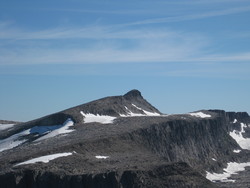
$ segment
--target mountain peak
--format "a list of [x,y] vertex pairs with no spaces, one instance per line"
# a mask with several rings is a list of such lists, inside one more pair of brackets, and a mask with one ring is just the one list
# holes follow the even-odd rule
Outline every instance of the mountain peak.
[[125,94],[124,97],[128,99],[140,97],[141,98],[143,98],[140,91],[135,89],[134,89],[130,91]]

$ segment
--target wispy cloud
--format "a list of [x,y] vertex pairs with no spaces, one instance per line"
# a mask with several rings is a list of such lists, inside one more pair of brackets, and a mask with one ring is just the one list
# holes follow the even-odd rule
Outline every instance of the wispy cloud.
[[[120,65],[118,64],[148,63],[155,64],[153,63],[169,64],[182,62],[194,66],[193,63],[201,65],[211,64],[210,68],[205,69],[201,71],[204,67],[195,70],[200,73],[213,69],[215,64],[224,63],[222,64],[242,62],[246,64],[250,61],[250,52],[247,50],[244,52],[225,54],[213,51],[214,42],[205,34],[192,31],[164,28],[164,24],[157,27],[151,24],[165,23],[170,22],[182,22],[182,21],[203,19],[212,17],[230,15],[250,11],[250,6],[244,6],[246,7],[227,8],[219,10],[213,11],[191,13],[187,11],[180,15],[153,19],[147,19],[140,21],[106,25],[104,24],[94,24],[86,26],[62,27],[46,28],[43,30],[32,30],[22,29],[12,25],[10,22],[0,22],[0,66],[13,65],[40,65],[44,64],[51,65],[63,64],[67,65],[76,64],[80,65],[95,64],[103,65],[106,64]],[[167,74],[173,75],[184,74],[186,70],[191,74],[196,74],[190,69],[183,70],[178,67],[178,71],[173,70]]]
[[[99,47],[87,48],[61,49],[30,48],[11,51],[7,51],[1,50],[0,55],[0,65],[34,65],[45,64],[49,65],[56,64],[110,64],[118,65],[124,63],[160,63],[167,64],[185,62],[193,65],[193,63],[200,64],[215,64],[222,63],[226,66],[230,66],[233,64],[238,65],[241,63],[249,64],[250,58],[250,52],[230,54],[205,54],[199,46],[191,46],[192,40],[191,40],[185,44],[172,44],[168,45],[166,41],[162,42],[150,40],[146,42],[140,42],[140,45],[127,49],[128,48],[123,49],[111,44],[107,45],[99,45]],[[150,46],[145,43],[151,43]]]
[[[153,34],[149,31],[144,34],[139,33],[139,36],[137,31],[127,31],[126,32],[127,27],[134,26],[146,25],[166,23],[171,22],[180,22],[187,21],[204,19],[213,17],[224,16],[228,15],[241,13],[250,11],[250,6],[237,6],[239,7],[224,8],[220,8],[219,7],[217,11],[210,7],[207,11],[194,11],[194,13],[190,13],[191,11],[184,11],[175,16],[171,16],[158,18],[148,19],[131,22],[125,22],[120,24],[106,25],[92,25],[81,27],[58,27],[36,31],[28,31],[17,28],[11,27],[11,22],[0,22],[0,39],[14,39],[18,40],[35,39],[58,39],[81,38],[117,38],[126,37],[126,34],[129,34],[130,39],[133,33],[135,37],[148,37],[147,33]],[[116,31],[120,29],[125,30],[125,31]],[[159,33],[156,33],[155,36],[159,35]],[[206,1],[198,1],[200,2],[208,2]],[[184,4],[186,2],[180,1]],[[81,11],[86,11],[84,10],[78,10]]]
[[[147,62],[157,62],[182,61],[203,52],[202,48],[207,45],[206,42],[207,42],[206,38],[198,34],[190,33],[176,32],[166,29],[160,28],[162,29],[130,29],[122,30],[116,27],[87,27],[89,28],[66,29],[60,28],[38,32],[10,32],[8,37],[2,36],[5,40],[9,38],[15,39],[10,50],[3,44],[0,47],[0,64],[40,64],[44,63],[51,64],[60,63],[64,64],[79,63],[83,64],[94,63],[122,63],[126,62],[130,63]],[[38,40],[42,40],[49,44],[44,46],[39,46],[40,42],[31,43],[27,43],[27,41]],[[63,47],[55,45],[55,41],[50,39],[57,39],[66,46]],[[80,40],[79,44],[77,46],[75,40]],[[13,47],[13,45],[19,45],[19,48]]]
[[118,15],[122,15],[139,14],[154,13],[154,11],[144,10],[139,9],[133,10],[101,10],[95,9],[97,10],[92,10],[72,8],[50,8],[52,9],[47,8],[45,9],[41,9],[39,10],[46,11],[50,11],[69,12],[80,13],[97,14],[108,14],[112,15],[114,14]]
[[[245,62],[250,60],[250,52],[243,53],[219,54],[209,50],[213,45],[211,40],[207,37],[199,33],[195,33],[176,31],[164,28],[138,28],[134,29],[128,27],[106,26],[89,26],[81,28],[55,28],[42,31],[22,31],[6,27],[2,29],[3,33],[0,37],[3,41],[0,46],[0,65],[14,64],[18,65],[25,64],[80,64],[131,63],[156,62],[168,63],[173,62],[197,62],[201,63],[208,62],[222,62],[243,61]],[[65,45],[61,46],[56,45],[54,40],[59,40],[59,44]],[[11,41],[11,49],[5,46],[9,46],[6,41]],[[41,39],[44,43],[36,41]],[[77,39],[79,44],[75,43]]]
[[92,25],[94,26],[78,27],[61,27],[43,30],[37,31],[28,31],[12,28],[2,28],[2,31],[0,31],[0,39],[23,40],[36,40],[59,39],[132,39],[153,38],[159,38],[166,37],[170,35],[174,35],[177,33],[164,29],[153,29],[155,30],[149,29],[132,29],[122,28],[118,26],[98,26]]
[[184,0],[174,1],[175,0],[171,1],[163,2],[160,3],[173,4],[190,5],[209,5],[213,4],[212,5],[216,4],[216,5],[227,4],[238,3],[236,4],[244,2],[248,3],[250,1],[246,0],[218,0],[220,1],[216,0],[196,0],[188,1]]
[[155,24],[172,22],[179,22],[186,21],[203,19],[213,17],[223,16],[228,15],[240,13],[245,12],[249,12],[250,10],[250,6],[246,6],[244,7],[240,7],[225,9],[213,11],[204,12],[193,14],[186,14],[178,16],[171,16],[162,18],[150,19],[135,22],[126,24],[124,25],[138,25]]

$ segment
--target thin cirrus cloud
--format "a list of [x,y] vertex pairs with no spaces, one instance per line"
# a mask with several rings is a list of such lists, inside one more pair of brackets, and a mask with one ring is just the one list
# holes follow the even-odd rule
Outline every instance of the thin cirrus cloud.
[[[73,48],[67,47],[63,49],[50,47],[51,45],[40,46],[35,42],[30,46],[25,46],[14,50],[4,49],[4,46],[1,47],[0,58],[1,58],[0,65],[27,65],[50,64],[99,64],[112,63],[116,64],[123,63],[140,63],[159,62],[163,63],[184,62],[197,62],[201,63],[214,62],[238,62],[236,61],[247,62],[250,60],[250,53],[246,52],[242,52],[237,54],[220,54],[208,53],[206,49],[210,47],[210,43],[206,37],[194,35],[170,31],[159,31],[146,33],[142,30],[130,30],[126,31],[100,34],[104,32],[90,32],[88,38],[97,39],[90,46],[88,45],[84,47],[78,46]],[[32,39],[40,39],[52,37],[42,33],[33,33],[33,35],[29,35]],[[127,47],[120,43],[124,39],[128,39],[132,40],[132,46]],[[74,33],[78,33],[78,31],[71,30],[64,33],[64,37],[70,36]],[[114,42],[99,42],[100,37],[101,39],[108,38],[108,39],[113,38]],[[59,30],[59,35],[55,35],[54,38],[59,38],[63,36]],[[79,38],[86,36],[86,33],[82,36],[79,31],[79,36],[75,37]]]
[[[116,35],[120,33],[124,38],[124,33],[120,32],[112,33],[112,30],[126,29],[126,27],[140,25],[144,25],[157,24],[171,22],[180,22],[192,20],[196,20],[208,18],[213,17],[223,16],[240,13],[249,12],[250,10],[250,6],[241,6],[243,7],[224,8],[220,10],[201,11],[198,13],[186,13],[185,11],[179,15],[175,16],[162,17],[162,18],[147,19],[133,22],[102,26],[87,26],[82,28],[76,27],[73,29],[65,27],[66,28],[57,28],[47,29],[40,31],[23,31],[17,28],[12,29],[8,27],[12,23],[8,22],[0,22],[0,29],[1,27],[0,35],[0,39],[42,39],[46,39],[79,38],[105,38],[103,37],[112,38],[119,38],[121,35]],[[134,36],[139,36],[138,34]],[[145,36],[144,34],[140,36]],[[128,36],[131,37],[132,35]]]
[[239,64],[239,62],[247,64],[250,60],[250,53],[226,54],[215,55],[211,54],[203,54],[202,50],[189,45],[175,46],[169,46],[164,43],[156,42],[158,43],[153,44],[158,47],[153,48],[142,45],[133,49],[120,49],[112,45],[104,47],[99,48],[87,49],[46,49],[42,48],[32,49],[22,49],[15,52],[1,52],[1,65],[23,65],[54,64],[107,64],[111,63],[115,64],[126,63],[155,63],[153,62],[167,63],[182,62],[191,63],[195,62],[200,64],[215,63],[222,63]]
[[22,31],[18,29],[12,28],[2,28],[2,31],[0,33],[0,39],[4,39],[25,40],[37,40],[58,39],[114,39],[129,39],[152,38],[160,38],[165,37],[171,35],[176,35],[177,33],[164,29],[158,30],[130,29],[132,30],[125,29],[123,30],[118,27],[112,26],[88,26],[84,27],[77,27],[73,28],[65,27],[61,27],[43,30],[41,31]]
[[[15,50],[10,50],[2,48],[0,55],[2,60],[0,64],[60,64],[70,64],[74,63],[78,64],[101,63],[133,63],[152,62],[187,61],[196,54],[202,53],[202,49],[206,44],[206,40],[204,37],[187,33],[176,32],[163,29],[159,30],[155,29],[149,30],[138,29],[118,31],[110,30],[106,28],[88,29],[69,29],[71,30],[58,29],[51,34],[51,31],[29,33],[27,32],[23,35],[16,34],[16,41],[14,44],[22,45],[22,48],[18,48]],[[39,42],[35,42],[31,45],[26,45],[26,42],[32,40],[42,40],[44,39],[56,39],[60,41],[63,39],[66,47],[62,48],[58,47],[53,47],[55,41],[45,40],[48,44],[44,46],[39,46]],[[74,39],[82,40],[82,43],[86,42],[86,39],[92,39],[90,43],[83,46],[79,45],[72,47],[69,43],[75,43]],[[68,40],[65,42],[66,37]],[[124,40],[126,41],[124,45]]]
[[169,1],[164,3],[174,4],[189,5],[215,5],[213,4],[218,5],[223,4],[225,5],[231,3],[236,3],[238,4],[240,2],[244,2],[242,3],[246,2],[247,4],[248,0],[219,0],[221,1],[215,0],[196,0],[188,1],[184,0],[180,0],[178,1]]
[[230,8],[221,10],[205,12],[205,13],[190,14],[186,14],[178,16],[171,16],[162,18],[148,19],[142,21],[134,22],[126,24],[124,25],[138,25],[155,24],[171,22],[179,22],[186,21],[203,19],[213,17],[223,16],[240,13],[247,12],[249,12],[250,10],[250,6],[244,6],[246,7],[242,7]]
[[[132,29],[128,27],[112,26],[102,26],[91,26],[71,28],[54,28],[41,31],[23,31],[9,27],[2,27],[0,34],[0,39],[2,39],[0,55],[1,59],[0,64],[45,64],[70,64],[74,63],[78,64],[101,63],[128,63],[147,62],[182,61],[190,56],[200,53],[208,40],[202,35],[191,33],[175,31],[164,28],[142,28]],[[58,42],[64,44],[64,48],[56,45]],[[7,48],[9,44],[11,47]]]
[[[1,49],[0,54],[1,59],[0,64],[49,64],[53,63],[60,64],[70,64],[75,63],[79,64],[100,63],[118,63],[157,62],[195,62],[236,61],[249,61],[250,57],[250,53],[246,52],[242,52],[237,54],[215,54],[206,49],[210,49],[212,45],[210,39],[198,33],[193,33],[174,31],[167,29],[141,29],[143,28],[122,30],[115,27],[109,27],[94,26],[82,28],[58,28],[41,31],[20,31],[9,28],[2,32],[8,35],[0,35],[1,38],[4,39],[0,46]],[[76,41],[71,42],[72,39],[82,40],[82,43],[85,43],[85,39],[92,39],[91,43],[85,45],[84,47],[80,45],[72,47],[70,44],[67,48],[67,44],[74,43]],[[64,48],[57,47],[53,47],[55,40],[63,41],[67,40]],[[5,47],[5,42],[17,46],[22,46],[22,48],[15,47],[13,51]],[[126,45],[122,44],[124,39],[128,40],[132,44]],[[45,41],[45,47],[40,45],[41,41]],[[12,42],[6,42],[6,39],[11,39]],[[33,45],[31,45],[34,39]],[[40,42],[36,40],[41,40]]]
[[[59,27],[37,31],[25,30],[13,27],[10,22],[4,22],[0,23],[0,40],[2,40],[0,46],[0,65],[36,65],[45,64],[49,65],[54,64],[107,64],[111,63],[115,64],[134,63],[174,63],[178,62],[206,64],[211,63],[207,70],[211,70],[216,67],[213,63],[228,63],[249,62],[250,58],[250,52],[245,52],[225,54],[219,54],[210,49],[213,48],[213,42],[205,35],[200,33],[171,30],[162,26],[156,27],[148,27],[152,24],[171,22],[178,22],[190,20],[194,20],[240,13],[250,11],[250,6],[242,7],[230,8],[222,10],[205,12],[175,16],[163,18],[149,19],[134,22],[108,25],[93,25],[82,27]],[[64,47],[58,46],[58,42],[64,44]],[[170,74],[177,74],[182,72],[178,71]],[[142,27],[147,24],[150,25],[144,28]],[[80,41],[76,45],[75,40]]]
[[140,9],[134,10],[89,10],[81,9],[65,8],[55,8],[51,9],[45,8],[47,9],[41,9],[39,10],[47,11],[51,11],[68,12],[81,13],[98,14],[105,14],[114,15],[112,14],[120,15],[124,15],[139,14],[154,13],[154,11],[144,10],[138,10]]
[[[15,53],[6,53],[2,55],[2,65],[17,64],[17,65],[24,64],[87,64],[95,64],[116,63],[114,64],[123,63],[132,63],[155,62],[166,62],[173,61],[171,62],[182,61],[190,61],[190,58],[186,59],[188,55],[187,56],[187,51],[190,51],[190,48],[186,47],[186,51],[183,46],[182,49],[178,48],[171,48],[168,46],[164,46],[164,49],[153,49],[145,47],[137,47],[136,49],[132,50],[127,49],[125,50],[116,49],[114,46],[106,47],[101,48],[97,49],[71,49],[67,50],[55,49],[51,50],[45,49],[24,49],[20,50]],[[182,57],[179,55],[182,54]]]

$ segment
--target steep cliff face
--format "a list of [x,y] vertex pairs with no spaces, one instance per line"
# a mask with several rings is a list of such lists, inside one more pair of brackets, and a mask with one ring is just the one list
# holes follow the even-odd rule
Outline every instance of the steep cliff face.
[[230,122],[234,122],[235,119],[240,121],[243,122],[249,122],[249,116],[247,112],[226,112],[227,117],[228,117]]
[[[206,179],[207,173],[223,173],[223,168],[226,168],[229,162],[248,162],[250,154],[247,149],[242,148],[242,139],[246,145],[248,138],[250,118],[247,113],[236,113],[219,110],[200,111],[187,114],[173,115],[164,115],[145,100],[136,89],[122,96],[105,98],[85,104],[26,123],[20,124],[12,130],[1,133],[0,148],[0,187],[40,188],[47,187],[165,187],[183,188],[188,187],[202,187],[231,186],[230,182],[224,184],[214,183]],[[238,185],[234,187],[244,187],[247,183]]]
[[[153,152],[162,157],[169,162],[173,162],[184,161],[197,169],[204,169],[204,167],[210,168],[214,169],[222,165],[226,161],[233,160],[233,150],[239,147],[236,142],[231,138],[227,132],[227,123],[223,117],[217,117],[213,119],[195,120],[186,118],[186,120],[183,120],[175,116],[176,120],[165,121],[154,124],[148,127],[148,128],[136,130],[133,135],[131,133],[131,139],[143,145],[148,148]],[[216,158],[216,162],[212,160]]]
[[31,170],[27,170],[20,174],[10,173],[0,176],[1,187],[16,188],[33,188],[31,187],[42,188],[44,187],[49,188],[79,188],[83,187],[94,188],[98,187],[103,188],[117,188],[121,187],[123,188],[140,187],[142,188],[147,187],[151,187],[162,188],[160,187],[171,188],[175,187],[182,188],[200,188],[198,187],[207,188],[215,188],[216,186],[206,179],[200,174],[191,169],[186,163],[175,163],[173,164],[164,164],[160,166],[153,168],[149,170],[126,170],[120,173],[116,172],[109,172],[97,174],[67,175],[48,172],[37,173]]

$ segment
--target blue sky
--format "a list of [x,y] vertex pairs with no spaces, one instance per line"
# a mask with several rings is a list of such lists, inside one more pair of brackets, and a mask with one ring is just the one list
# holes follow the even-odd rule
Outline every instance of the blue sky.
[[23,1],[13,1],[1,0],[0,6],[0,119],[27,121],[77,105],[106,96],[121,95],[134,88],[139,89],[147,100],[161,111],[165,113],[184,113],[204,109],[222,109],[228,111],[245,111],[250,112],[250,83],[250,0],[174,0],[150,0],[129,0],[125,1],[113,0],[97,0],[87,1],[83,0]]

